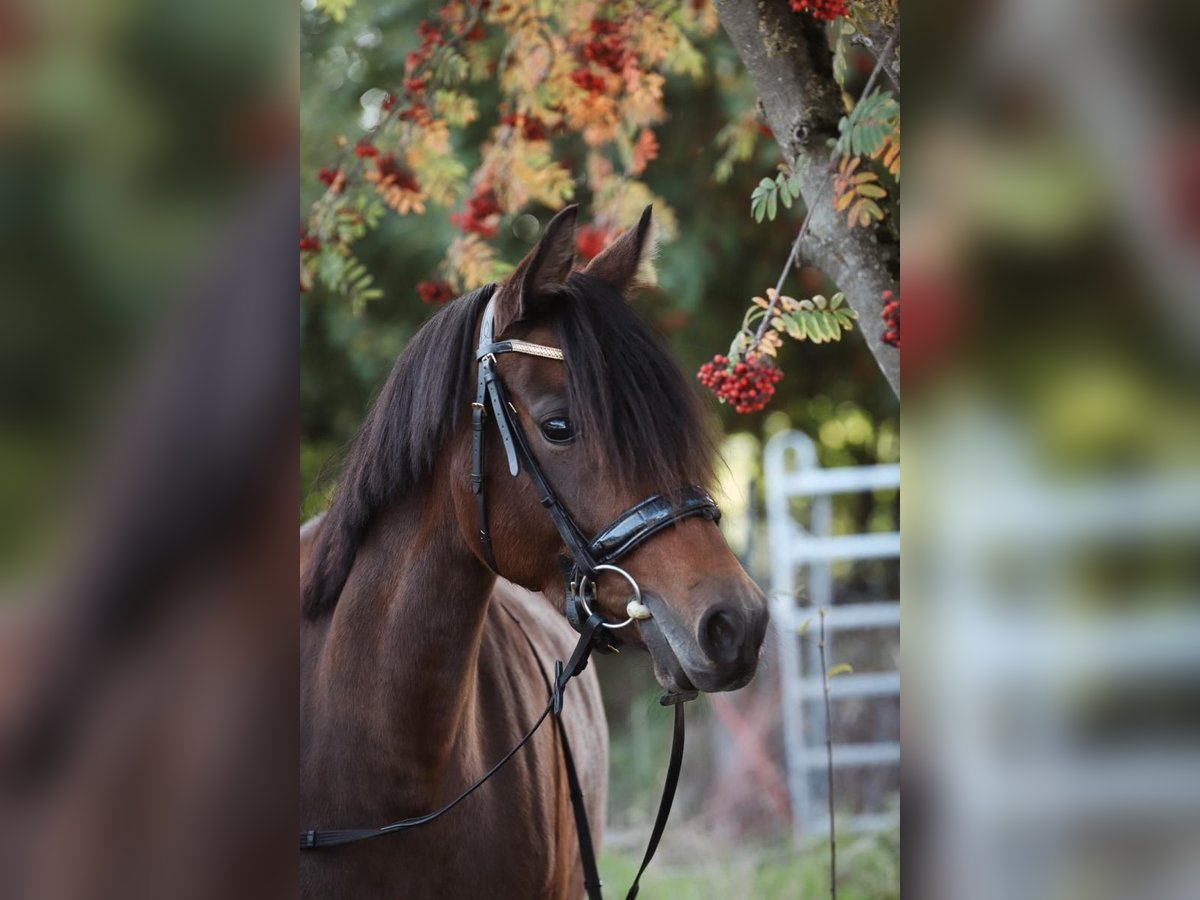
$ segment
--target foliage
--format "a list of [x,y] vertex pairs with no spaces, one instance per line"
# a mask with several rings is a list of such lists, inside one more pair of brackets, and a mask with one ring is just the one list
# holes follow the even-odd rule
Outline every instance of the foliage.
[[857,171],[862,158],[858,156],[848,156],[842,158],[833,181],[835,202],[834,207],[838,212],[847,212],[847,219],[850,224],[865,227],[884,218],[884,213],[877,201],[887,196],[887,192],[879,183],[879,175],[872,171]]
[[[719,355],[701,368],[699,379],[723,402],[731,403],[738,412],[756,412],[774,395],[775,373],[760,370],[759,355],[776,356],[784,333],[795,339],[821,343],[839,340],[843,330],[850,330],[855,315],[838,292],[828,302],[821,294],[800,302],[779,293],[812,216],[809,207],[777,285],[768,301],[756,296],[726,356]],[[868,228],[883,222],[887,214],[882,204],[889,192],[867,161],[877,162],[898,187],[900,167],[900,109],[893,93],[872,86],[885,61],[879,58],[858,102],[848,101],[848,113],[839,120],[837,139],[832,141],[832,171],[828,174],[834,211],[845,214],[848,226]],[[846,97],[848,39],[876,20],[866,3],[845,3],[840,0],[792,0],[792,10],[829,22],[834,78]],[[780,204],[787,210],[801,194],[801,178],[784,163],[775,177],[762,177],[750,195],[750,211],[756,223],[776,220]],[[738,141],[742,133],[733,122],[719,136],[725,151],[717,171],[718,177],[728,171],[730,163],[744,152]],[[889,330],[887,343],[898,347],[898,327]],[[765,320],[755,332],[748,329],[753,317]],[[828,191],[823,188],[813,203],[824,202]]]
[[879,152],[885,141],[898,131],[899,115],[899,106],[890,91],[877,90],[859,101],[847,116],[843,117],[839,124],[840,135],[835,145],[835,153],[841,156],[870,156]]
[[[672,208],[640,179],[660,152],[654,129],[667,118],[662,92],[668,75],[703,78],[706,63],[692,41],[712,34],[717,21],[705,5],[646,5],[627,0],[557,4],[542,2],[497,3],[450,0],[417,27],[421,45],[406,55],[403,82],[378,91],[362,105],[374,122],[357,143],[338,137],[339,155],[316,173],[326,190],[310,209],[302,236],[309,250],[301,256],[301,288],[306,291],[316,282],[349,300],[354,310],[379,295],[370,275],[355,258],[355,245],[379,224],[377,200],[400,216],[421,216],[436,207],[466,206],[452,218],[463,234],[452,243],[438,268],[439,279],[456,293],[502,277],[512,267],[492,242],[506,224],[512,224],[531,207],[558,209],[575,198],[581,184],[590,194],[594,225],[610,233],[631,223],[646,203],[654,203],[662,237],[670,239],[677,231]],[[484,115],[471,92],[487,82],[500,87],[499,103],[492,107],[478,163],[468,164],[461,156],[466,131]],[[318,10],[342,22],[355,0],[321,0]]]
[[714,178],[718,184],[726,183],[732,175],[736,164],[748,161],[752,158],[760,136],[765,132],[771,134],[759,119],[756,111],[751,110],[735,118],[723,127],[716,135],[715,144],[722,152],[713,170]]
[[800,197],[800,183],[798,175],[781,172],[773,179],[764,177],[751,196],[751,210],[756,222],[762,223],[764,216],[771,221],[775,220],[779,201],[789,210],[794,200]]

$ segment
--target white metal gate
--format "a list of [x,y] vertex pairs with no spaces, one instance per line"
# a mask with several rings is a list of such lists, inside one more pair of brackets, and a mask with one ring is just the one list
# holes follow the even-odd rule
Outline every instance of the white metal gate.
[[[899,598],[843,605],[835,603],[833,568],[835,562],[900,558],[900,533],[833,534],[834,496],[865,491],[900,488],[900,465],[820,468],[812,439],[799,431],[786,431],[772,437],[766,445],[764,466],[772,576],[772,613],[779,651],[783,726],[793,824],[798,834],[829,827],[824,794],[813,792],[814,773],[823,784],[827,756],[822,709],[823,689],[818,653],[802,651],[799,628],[822,607],[826,609],[827,664],[837,664],[836,633],[869,628],[900,628]],[[831,702],[850,697],[899,697],[899,671],[842,674],[830,683]],[[899,766],[899,741],[841,744],[833,744],[833,767]],[[875,813],[838,818],[839,828],[862,831],[893,827],[896,815]],[[808,524],[801,524],[793,508],[797,499],[807,500]],[[818,626],[813,622],[807,636],[815,638]]]

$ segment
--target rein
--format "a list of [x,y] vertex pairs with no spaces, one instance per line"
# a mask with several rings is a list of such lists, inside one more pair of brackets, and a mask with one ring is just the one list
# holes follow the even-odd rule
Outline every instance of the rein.
[[[472,405],[472,456],[471,487],[475,496],[482,553],[489,569],[500,575],[489,531],[484,481],[484,428],[490,411],[501,438],[511,476],[516,477],[523,467],[570,554],[559,559],[566,581],[566,618],[581,636],[567,662],[557,661],[552,682],[524,628],[520,629],[551,692],[546,708],[515,746],[462,793],[436,811],[376,828],[307,830],[300,832],[300,850],[311,850],[349,844],[426,825],[452,810],[504,767],[552,714],[555,719],[572,802],[588,900],[602,900],[601,885],[585,805],[561,712],[567,683],[585,669],[593,649],[609,652],[616,648],[613,631],[652,617],[635,579],[615,563],[654,535],[678,521],[696,515],[718,522],[721,513],[715,501],[705,490],[692,485],[669,497],[657,493],[634,505],[589,541],[563,503],[559,500],[531,450],[495,368],[498,355],[517,353],[564,361],[562,349],[516,340],[494,340],[494,285],[488,285],[476,356],[478,374],[475,399]],[[637,898],[640,879],[656,851],[670,813],[680,773],[684,743],[684,704],[698,696],[693,692],[664,694],[659,703],[674,707],[674,729],[669,764],[657,815],[643,860],[626,900]],[[595,582],[603,571],[611,571],[627,579],[635,594],[626,607],[627,619],[619,623],[606,622],[588,603],[595,600]]]

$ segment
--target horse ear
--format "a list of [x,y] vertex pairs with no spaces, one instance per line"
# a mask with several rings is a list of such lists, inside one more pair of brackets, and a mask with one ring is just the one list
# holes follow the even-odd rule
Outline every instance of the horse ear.
[[497,292],[495,319],[495,335],[500,336],[507,327],[531,314],[553,289],[565,283],[574,266],[576,245],[576,231],[577,205],[570,205],[558,213],[548,224],[541,240],[520,263],[510,277]]
[[646,206],[637,225],[620,236],[591,261],[584,271],[606,282],[619,290],[623,294],[634,288],[652,285],[656,282],[653,260],[656,250],[656,240],[652,223],[652,206]]

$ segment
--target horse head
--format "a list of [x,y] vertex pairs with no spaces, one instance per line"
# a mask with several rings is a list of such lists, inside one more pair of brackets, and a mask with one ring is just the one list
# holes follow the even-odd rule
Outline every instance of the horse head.
[[[715,453],[709,421],[699,396],[657,335],[626,302],[652,252],[651,210],[581,271],[575,268],[575,206],[552,219],[539,243],[493,293],[477,327],[479,392],[475,406],[478,451],[468,439],[456,442],[452,468],[465,473],[481,466],[474,479],[454,480],[453,501],[462,536],[480,560],[511,581],[554,598],[564,591],[564,570],[574,569],[572,592],[594,585],[590,607],[615,624],[633,618],[619,636],[649,649],[658,680],[671,691],[729,691],[745,685],[754,675],[767,623],[767,602],[727,545],[716,523],[716,507],[701,489],[711,481]],[[592,560],[619,561],[619,566],[580,571],[580,553]],[[619,559],[602,554],[629,537]],[[632,594],[640,589],[642,607],[626,607]],[[535,478],[514,478],[520,468],[534,468]],[[583,537],[583,551],[572,548],[572,533]],[[498,382],[494,396],[483,388],[488,378]],[[609,542],[589,545],[593,535],[607,534]]]

